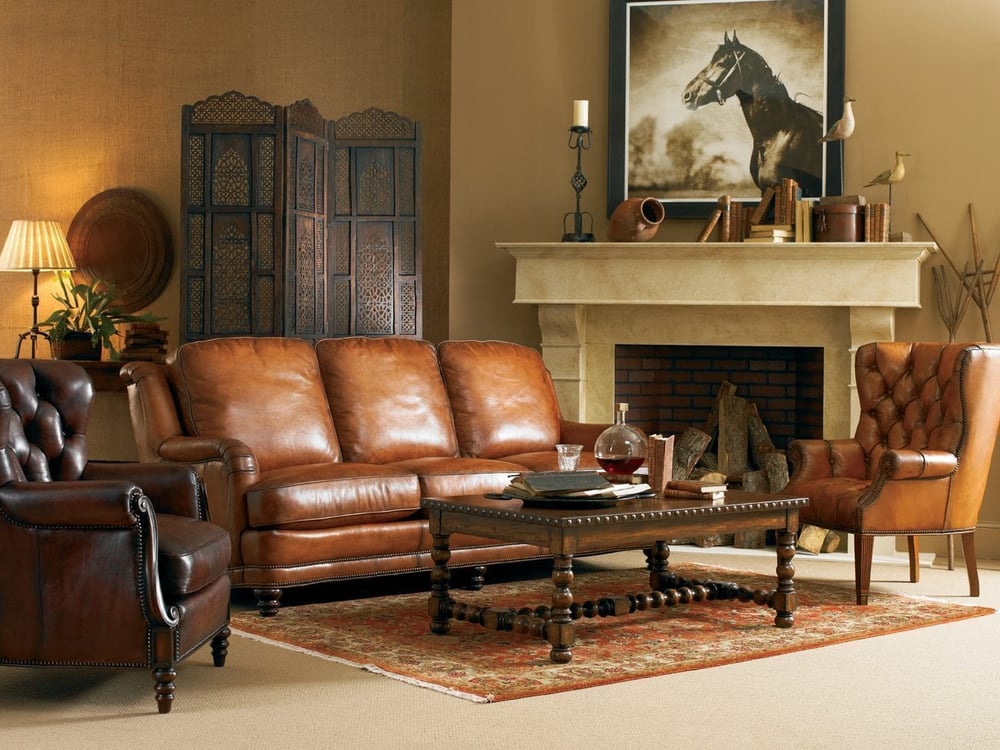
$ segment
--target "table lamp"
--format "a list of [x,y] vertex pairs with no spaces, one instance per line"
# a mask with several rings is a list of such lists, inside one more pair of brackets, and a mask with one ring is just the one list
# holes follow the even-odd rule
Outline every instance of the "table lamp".
[[53,271],[74,269],[76,264],[63,232],[58,222],[45,220],[14,220],[0,255],[0,271],[31,271],[33,275],[32,326],[30,330],[20,334],[15,355],[18,359],[24,338],[30,338],[32,359],[36,356],[36,343],[38,337],[48,338],[48,334],[38,329],[38,275],[41,270]]

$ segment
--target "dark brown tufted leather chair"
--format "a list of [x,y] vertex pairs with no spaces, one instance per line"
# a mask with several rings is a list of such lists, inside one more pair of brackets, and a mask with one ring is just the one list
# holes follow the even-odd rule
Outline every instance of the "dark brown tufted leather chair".
[[24,666],[152,668],[158,712],[167,714],[172,706],[177,663],[210,640],[215,666],[223,666],[227,654],[230,582],[225,572],[232,552],[226,531],[205,521],[201,483],[192,469],[183,466],[88,461],[85,434],[94,394],[90,378],[80,366],[66,361],[0,359],[0,664]]
[[857,603],[866,604],[869,596],[874,537],[878,535],[908,535],[911,583],[919,580],[917,534],[961,535],[972,597],[980,595],[974,544],[974,535],[1000,422],[1000,346],[960,344],[894,342],[865,344],[856,352],[855,371],[861,414],[854,439],[792,441],[788,452],[795,471],[783,493],[809,497],[810,504],[800,511],[801,522],[854,534]]

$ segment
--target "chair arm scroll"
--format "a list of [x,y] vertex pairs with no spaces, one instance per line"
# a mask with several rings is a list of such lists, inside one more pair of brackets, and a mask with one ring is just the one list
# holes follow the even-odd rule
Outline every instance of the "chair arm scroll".
[[958,460],[956,455],[947,451],[906,449],[886,450],[880,460],[878,470],[880,477],[885,480],[930,479],[948,476],[957,469]]
[[97,527],[120,528],[134,526],[137,521],[130,508],[130,499],[133,494],[142,495],[136,484],[126,481],[79,481],[51,482],[12,482],[0,487],[0,511],[11,521],[24,527],[80,528]]

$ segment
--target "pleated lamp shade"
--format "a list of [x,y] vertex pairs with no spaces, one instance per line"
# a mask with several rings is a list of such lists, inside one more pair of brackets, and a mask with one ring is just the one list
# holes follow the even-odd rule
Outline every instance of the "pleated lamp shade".
[[31,271],[73,269],[76,264],[63,232],[58,222],[45,220],[14,220],[0,255],[0,271]]

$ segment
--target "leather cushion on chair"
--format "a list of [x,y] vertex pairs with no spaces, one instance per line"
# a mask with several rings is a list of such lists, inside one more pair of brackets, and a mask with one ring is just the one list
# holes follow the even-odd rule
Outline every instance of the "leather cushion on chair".
[[225,574],[231,558],[232,547],[228,533],[217,525],[197,519],[167,514],[157,514],[159,569],[161,586],[165,595],[171,598],[183,597],[200,590],[220,576]]

